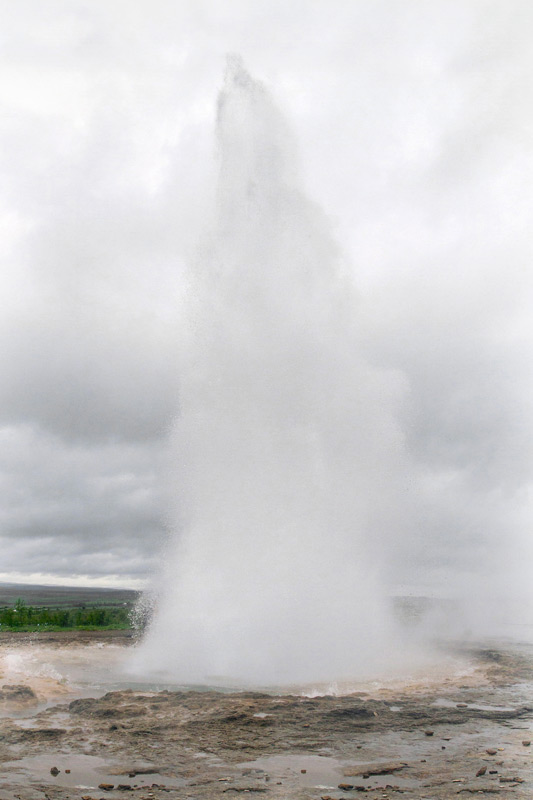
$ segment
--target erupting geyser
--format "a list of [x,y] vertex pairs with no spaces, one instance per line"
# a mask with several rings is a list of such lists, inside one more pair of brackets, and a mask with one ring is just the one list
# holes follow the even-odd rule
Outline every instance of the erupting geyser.
[[161,577],[157,612],[137,656],[144,669],[181,681],[198,683],[227,677],[247,683],[280,683],[348,677],[375,669],[391,641],[380,571],[391,538],[379,535],[380,526],[392,518],[395,492],[400,493],[403,439],[393,419],[399,390],[396,379],[368,365],[360,354],[357,304],[348,267],[330,234],[328,221],[322,211],[301,193],[290,132],[264,87],[249,76],[237,58],[231,58],[219,100],[217,129],[220,165],[215,214],[188,279],[187,334],[180,371],[181,397],[175,436],[179,506],[176,539],[167,552],[165,573]]

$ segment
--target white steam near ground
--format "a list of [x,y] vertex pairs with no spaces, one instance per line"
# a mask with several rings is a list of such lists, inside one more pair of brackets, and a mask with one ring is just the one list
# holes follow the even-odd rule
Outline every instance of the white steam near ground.
[[[531,606],[531,411],[532,293],[531,240],[533,11],[528,3],[453,2],[263,3],[107,3],[5,3],[0,88],[2,291],[0,390],[1,579],[105,581],[135,585],[155,567],[168,525],[186,524],[189,489],[170,479],[176,462],[170,431],[179,405],[180,375],[188,350],[188,265],[198,265],[212,218],[211,199],[217,165],[214,144],[216,102],[227,52],[240,52],[250,72],[267,86],[284,119],[283,147],[304,196],[314,243],[325,242],[324,260],[342,259],[347,286],[338,315],[349,317],[361,390],[346,387],[358,411],[348,434],[345,409],[339,433],[347,447],[351,437],[371,437],[375,461],[359,459],[351,502],[365,507],[365,564],[375,564],[389,593],[460,596],[482,607],[473,629],[492,623],[498,615],[489,599],[515,595],[526,610]],[[333,387],[346,375],[349,339],[339,348],[337,333],[324,345],[339,353]],[[272,408],[284,410],[300,389],[297,371],[291,370],[287,403],[278,395]],[[281,275],[272,289],[290,312],[293,299]],[[206,446],[217,447],[225,433],[214,422]],[[324,308],[318,300],[309,306],[311,332]],[[385,409],[387,433],[373,423],[375,408]],[[318,295],[330,292],[327,272],[318,277]],[[277,478],[291,486],[290,458]],[[318,362],[315,380],[332,388]],[[340,606],[346,597],[343,576],[337,578]],[[245,321],[243,340],[257,343]],[[254,552],[261,557],[263,542],[255,539]],[[320,555],[302,552],[303,564]],[[231,469],[246,461],[246,447]]]

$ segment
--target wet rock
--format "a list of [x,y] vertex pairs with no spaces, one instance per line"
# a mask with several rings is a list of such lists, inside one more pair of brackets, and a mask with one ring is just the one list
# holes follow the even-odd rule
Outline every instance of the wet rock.
[[66,734],[66,730],[62,729],[48,728],[44,729],[38,728],[27,728],[23,729],[13,730],[4,738],[11,744],[17,744],[21,743],[27,745],[34,743],[46,743],[60,739]]
[[352,767],[348,767],[343,770],[343,775],[346,777],[363,776],[392,774],[393,773],[404,769],[408,766],[406,763],[392,762],[384,763],[357,765]]
[[362,705],[335,708],[328,714],[331,718],[348,720],[352,719],[356,720],[359,719],[364,720],[377,715],[374,709]]
[[98,700],[91,698],[83,698],[85,699],[80,699],[70,702],[68,707],[70,712],[75,714],[90,713],[98,704]]
[[56,776],[60,773],[60,770],[55,766],[53,766],[50,770],[50,774],[55,777]]
[[120,774],[128,774],[128,777],[135,777],[138,775],[145,775],[157,773],[160,773],[165,770],[165,765],[150,765],[150,766],[130,768]]
[[25,702],[38,700],[34,691],[29,686],[23,685],[14,685],[4,684],[0,692],[0,700],[10,702]]

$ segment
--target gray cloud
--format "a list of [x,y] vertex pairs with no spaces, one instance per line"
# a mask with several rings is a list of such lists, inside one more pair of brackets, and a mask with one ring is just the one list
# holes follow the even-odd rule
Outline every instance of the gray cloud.
[[167,452],[159,440],[139,446],[137,442],[99,444],[95,442],[78,444],[20,425],[3,429],[1,434],[0,485],[2,504],[0,519],[3,541],[2,572],[50,573],[61,576],[84,575],[93,576],[122,575],[145,577],[164,538],[164,510],[168,503],[165,480]]

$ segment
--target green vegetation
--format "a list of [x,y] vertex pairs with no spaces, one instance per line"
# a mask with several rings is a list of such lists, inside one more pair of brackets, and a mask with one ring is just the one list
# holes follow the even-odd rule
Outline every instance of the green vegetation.
[[40,607],[28,606],[23,599],[17,597],[14,606],[0,607],[0,631],[28,631],[51,630],[80,629],[90,630],[97,629],[126,629],[131,627],[130,615],[132,606],[129,602],[107,606],[99,605],[87,608],[84,604],[77,607],[66,608],[62,607]]

